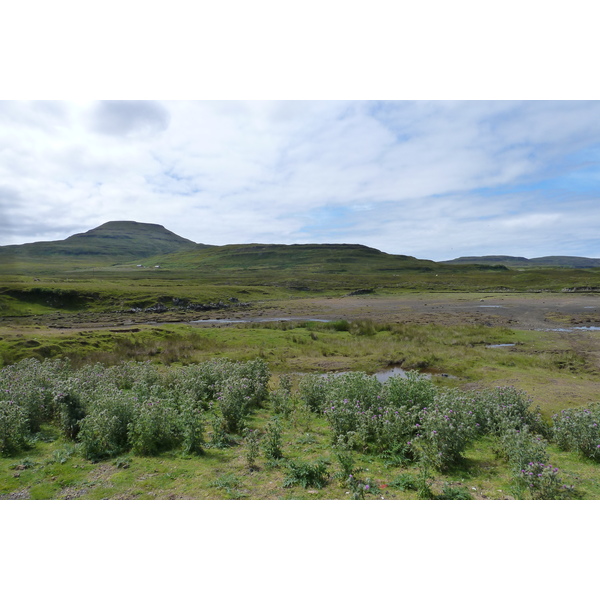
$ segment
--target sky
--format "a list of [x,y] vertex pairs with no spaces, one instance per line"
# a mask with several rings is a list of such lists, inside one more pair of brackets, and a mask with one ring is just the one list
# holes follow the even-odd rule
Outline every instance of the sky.
[[600,101],[104,101],[2,101],[0,109],[0,245],[62,239],[116,219],[158,224],[194,242],[217,245],[240,243],[359,243],[391,253],[441,261],[467,255],[503,254],[530,257],[550,255],[600,256]]

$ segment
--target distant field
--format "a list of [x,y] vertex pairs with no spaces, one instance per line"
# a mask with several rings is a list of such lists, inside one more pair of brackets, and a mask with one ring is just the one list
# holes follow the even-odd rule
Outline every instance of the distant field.
[[[439,470],[432,455],[428,464],[411,462],[378,432],[364,444],[382,443],[377,453],[355,440],[349,447],[336,445],[325,403],[316,411],[298,390],[300,373],[376,372],[395,366],[429,375],[440,399],[473,394],[480,399],[496,386],[507,386],[531,398],[540,411],[539,435],[551,436],[552,418],[563,409],[581,410],[598,400],[600,369],[600,268],[585,269],[436,264],[406,256],[393,256],[359,245],[250,246],[202,247],[152,226],[148,231],[157,236],[141,258],[131,252],[140,239],[121,223],[78,237],[42,256],[45,246],[0,252],[0,366],[8,382],[23,360],[67,359],[70,369],[134,369],[141,364],[139,375],[162,383],[166,399],[180,374],[212,360],[260,361],[269,372],[269,390],[243,418],[262,445],[280,424],[283,459],[252,457],[254,439],[240,427],[221,440],[218,421],[230,407],[205,406],[193,456],[182,450],[197,426],[178,400],[171,407],[178,436],[171,446],[147,453],[151,439],[130,432],[130,445],[93,459],[81,453],[86,441],[60,421],[69,413],[76,421],[94,413],[94,394],[67,408],[54,395],[45,399],[39,430],[18,437],[28,421],[15,407],[10,384],[0,391],[0,440],[11,457],[0,458],[0,497],[61,498],[167,498],[378,498],[509,498],[530,497],[507,460],[522,442],[534,453],[537,442],[527,438],[502,439],[494,429],[477,436],[468,417],[470,441],[448,471]],[[557,430],[541,456],[559,462],[568,485],[578,487],[577,497],[600,498],[600,475],[595,457],[577,455]],[[31,399],[44,387],[33,362],[15,382],[31,381]],[[311,470],[329,472],[323,488],[287,483],[300,480]],[[363,483],[362,490],[337,477],[353,461]],[[72,380],[59,367],[53,384],[58,392]],[[18,436],[12,451],[2,436],[10,429]],[[108,239],[119,254],[102,254]],[[171,254],[152,255],[154,247],[171,248]],[[365,493],[364,485],[377,487],[377,494]],[[13,418],[17,430],[4,427]],[[364,394],[376,384],[364,383]],[[552,473],[543,472],[552,486]]]

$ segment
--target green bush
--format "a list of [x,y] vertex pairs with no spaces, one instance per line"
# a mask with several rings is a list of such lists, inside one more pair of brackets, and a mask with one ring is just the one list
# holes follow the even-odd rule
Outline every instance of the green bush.
[[435,498],[438,500],[472,500],[473,498],[471,494],[468,490],[463,487],[456,487],[446,483],[443,488],[441,493]]
[[472,408],[482,433],[490,433],[496,435],[501,435],[507,431],[520,429],[525,426],[532,432],[542,435],[547,435],[547,428],[540,415],[539,408],[532,410],[532,401],[524,392],[513,387],[496,387],[496,388],[477,393],[472,400]]
[[525,425],[522,430],[509,430],[499,437],[494,450],[497,456],[501,457],[507,460],[513,472],[517,475],[531,463],[541,464],[549,462],[549,456],[547,452],[547,443],[545,439],[540,436],[532,435]]
[[134,417],[135,401],[129,392],[120,391],[116,394],[97,398],[95,402],[90,405],[90,412],[81,422],[78,438],[81,443],[82,452],[85,457],[91,460],[98,460],[103,458],[115,456],[129,450],[131,446],[128,435],[128,428]]
[[463,452],[478,435],[477,425],[473,413],[463,397],[457,394],[447,393],[438,397],[432,406],[424,408],[420,414],[419,433],[414,443],[415,448],[423,460],[426,460],[428,464],[440,470],[445,470],[460,460]]
[[165,450],[169,450],[178,446],[181,441],[178,413],[167,401],[156,399],[152,401],[140,403],[135,408],[132,421],[128,425],[128,441],[134,453],[140,455],[156,455]]
[[65,385],[56,392],[53,401],[57,415],[58,423],[63,434],[70,440],[75,440],[80,430],[80,426],[82,419],[86,416],[86,412],[82,402],[81,396],[75,383],[67,381]]
[[269,460],[276,461],[283,458],[282,443],[282,429],[280,421],[277,418],[268,422],[262,445],[265,458]]
[[248,378],[244,378],[228,379],[222,386],[217,396],[217,405],[223,418],[225,430],[229,433],[239,433],[245,428],[247,415],[250,411],[252,405],[251,384]]
[[408,371],[405,377],[395,376],[388,379],[385,383],[382,392],[385,403],[395,407],[416,407],[420,409],[430,406],[434,402],[437,392],[436,386],[429,380],[415,371]]
[[301,401],[313,411],[318,412],[322,411],[322,406],[325,399],[325,391],[327,386],[327,382],[325,378],[319,375],[313,374],[309,374],[301,378],[298,385],[298,393]]
[[538,462],[531,462],[522,469],[521,469],[518,475],[524,488],[528,491],[532,499],[537,500],[544,500],[567,499],[574,494],[574,487],[564,484],[559,474],[559,469],[549,464]]
[[0,400],[0,454],[10,455],[21,449],[28,448],[27,436],[29,431],[27,416],[25,410],[12,401],[4,401]]
[[190,454],[204,454],[204,420],[203,413],[194,402],[189,402],[182,407],[179,414],[178,419],[179,436],[182,452]]
[[327,469],[327,465],[324,461],[320,460],[315,463],[311,463],[300,461],[289,461],[286,466],[287,470],[287,475],[284,481],[283,487],[289,487],[299,485],[304,488],[313,487],[319,489],[323,488],[327,484],[329,475]]
[[588,407],[567,409],[553,416],[553,421],[551,433],[553,439],[561,449],[578,452],[596,461],[600,460],[600,403],[592,403]]
[[416,476],[410,473],[402,473],[392,480],[389,485],[393,488],[397,489],[401,491],[413,490],[417,490],[418,484]]

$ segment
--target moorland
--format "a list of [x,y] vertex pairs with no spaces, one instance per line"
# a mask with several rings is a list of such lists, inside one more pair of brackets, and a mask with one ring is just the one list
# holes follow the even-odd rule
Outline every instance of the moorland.
[[148,498],[491,499],[600,498],[597,389],[600,375],[600,270],[593,261],[554,256],[544,262],[477,257],[442,263],[388,254],[361,245],[339,244],[209,246],[188,241],[159,226],[127,222],[113,222],[63,241],[0,247],[0,498]]

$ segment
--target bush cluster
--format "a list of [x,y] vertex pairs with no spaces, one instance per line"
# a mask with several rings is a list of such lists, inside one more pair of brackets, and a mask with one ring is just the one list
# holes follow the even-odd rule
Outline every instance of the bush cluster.
[[221,430],[216,437],[241,432],[248,412],[269,398],[268,385],[270,374],[264,361],[259,359],[242,363],[222,359],[184,367],[159,368],[149,363],[128,362],[108,368],[98,364],[73,370],[66,361],[49,360],[41,362],[31,359],[0,369],[0,454],[11,454],[27,447],[30,439],[45,422],[58,426],[67,439],[78,441],[84,457],[94,460],[115,456],[128,451],[141,455],[154,455],[167,450],[178,449],[187,453],[203,452],[206,412],[211,411]]
[[552,438],[561,449],[578,452],[596,461],[600,460],[600,403],[594,403],[585,408],[574,408],[564,410],[557,414],[553,415]]

